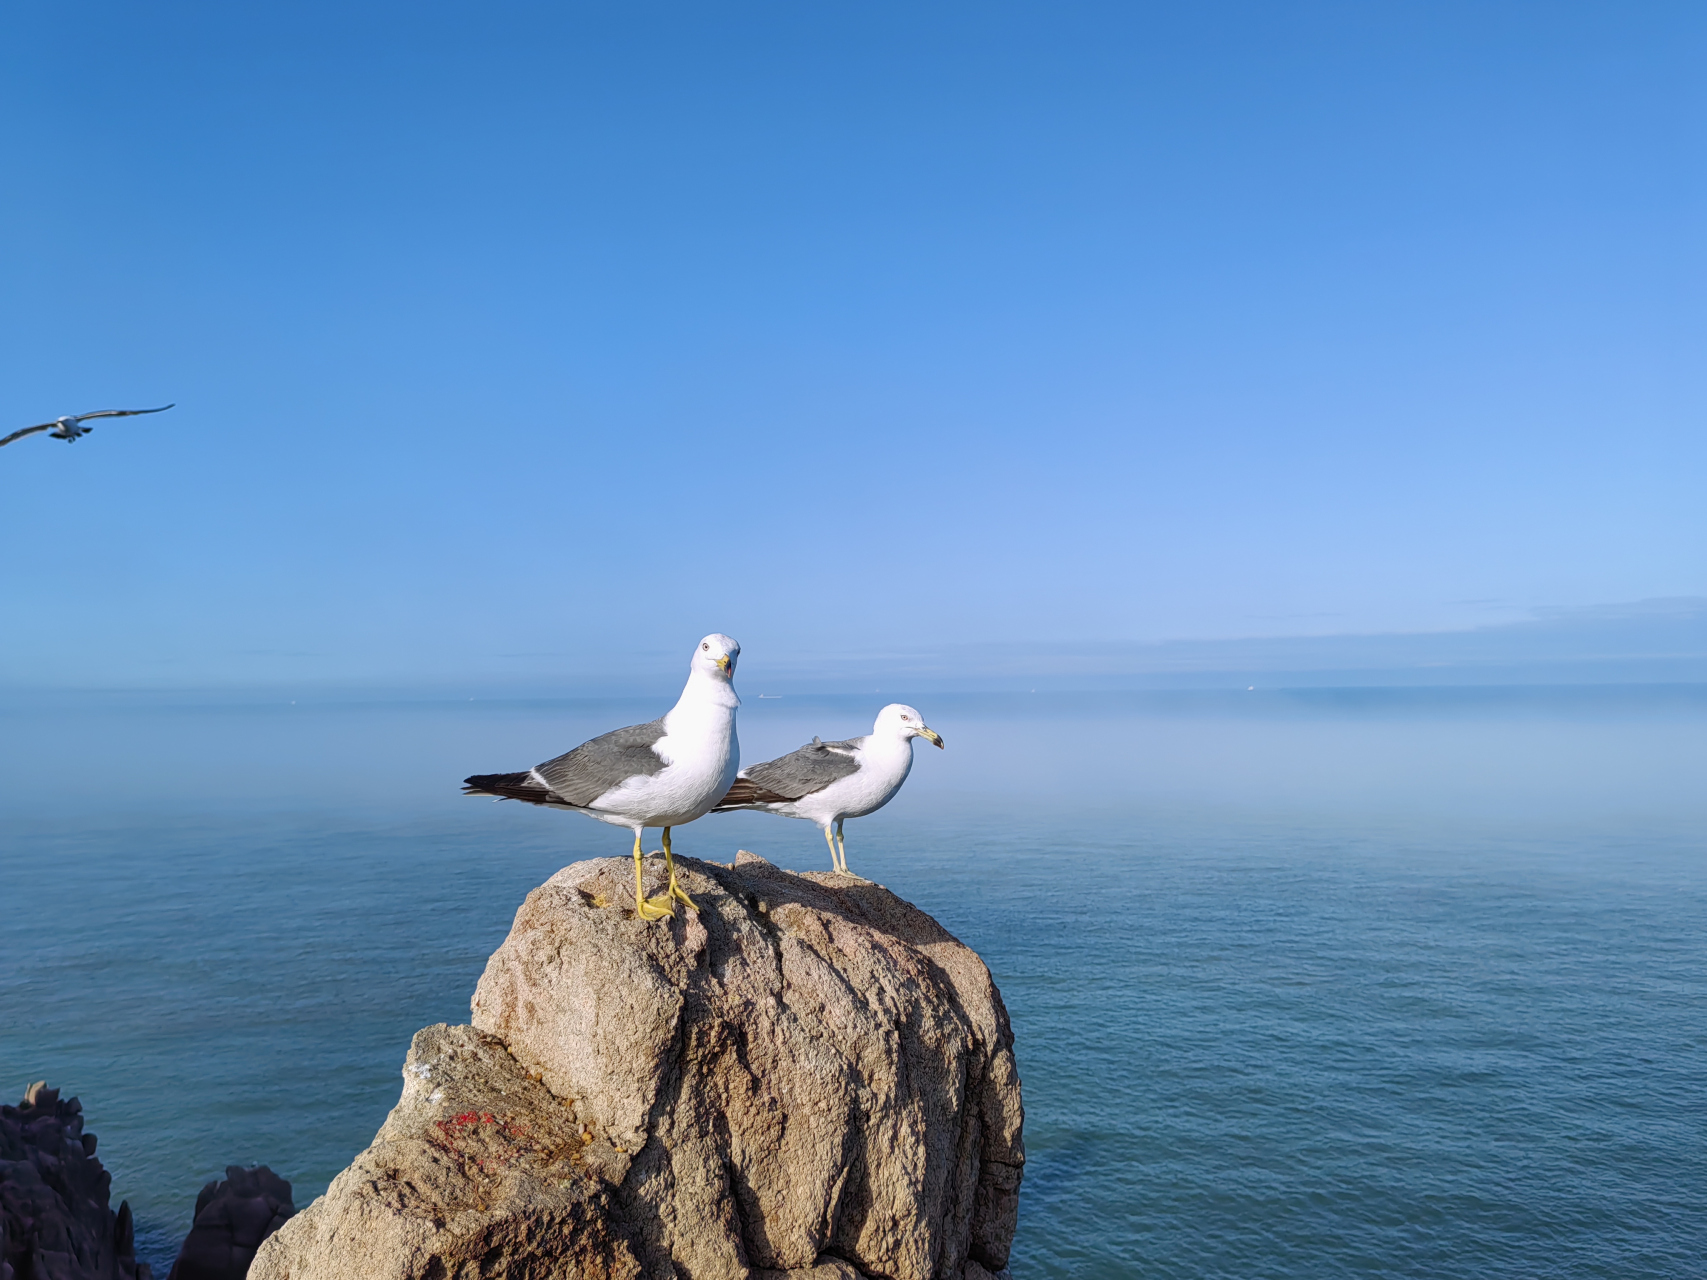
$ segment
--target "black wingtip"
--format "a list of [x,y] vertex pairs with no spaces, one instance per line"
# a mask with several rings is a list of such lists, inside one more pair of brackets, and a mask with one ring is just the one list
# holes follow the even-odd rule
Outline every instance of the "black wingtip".
[[529,770],[513,773],[486,775],[472,775],[464,780],[463,795],[519,800],[532,804],[561,807],[573,807],[563,797],[532,779]]

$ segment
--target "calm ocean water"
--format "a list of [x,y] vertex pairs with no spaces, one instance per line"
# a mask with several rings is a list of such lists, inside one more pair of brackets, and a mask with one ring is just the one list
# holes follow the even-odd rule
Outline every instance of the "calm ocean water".
[[[1026,1097],[1028,1153],[1015,1274],[1036,1277],[1675,1277],[1707,1274],[1707,689],[1388,690],[1055,696],[910,696],[948,740],[946,753],[920,749],[912,781],[887,811],[849,826],[851,865],[934,913],[989,960],[1012,1013]],[[422,702],[138,696],[14,697],[0,704],[0,1091],[43,1077],[82,1096],[119,1196],[136,1208],[143,1251],[164,1273],[201,1183],[232,1162],[266,1162],[293,1181],[302,1206],[368,1141],[395,1099],[408,1036],[427,1022],[465,1020],[472,987],[525,892],[571,859],[624,853],[622,834],[578,818],[456,797],[465,772],[525,766],[606,727],[655,715],[652,702]],[[746,759],[861,730],[889,696],[747,701],[741,724]],[[684,827],[677,848],[721,861],[743,846],[797,870],[827,866],[814,828],[753,814]]]

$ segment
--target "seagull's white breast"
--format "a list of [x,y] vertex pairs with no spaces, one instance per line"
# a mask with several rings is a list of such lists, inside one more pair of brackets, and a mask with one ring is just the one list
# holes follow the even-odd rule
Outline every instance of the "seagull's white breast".
[[908,776],[913,762],[911,739],[878,738],[874,736],[863,739],[856,755],[860,766],[858,770],[820,790],[786,805],[774,805],[771,810],[784,816],[805,818],[821,825],[839,820],[865,816],[881,808],[891,800]]
[[733,783],[739,764],[734,700],[689,699],[686,695],[664,719],[665,734],[652,748],[667,763],[656,774],[635,776],[599,796],[586,808],[592,815],[615,825],[672,826],[688,823],[708,813]]

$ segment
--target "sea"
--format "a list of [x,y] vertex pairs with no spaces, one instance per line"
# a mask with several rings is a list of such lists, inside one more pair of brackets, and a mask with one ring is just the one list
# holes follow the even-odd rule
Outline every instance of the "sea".
[[[1015,1277],[1290,1278],[1707,1277],[1707,685],[1472,688],[1241,688],[1089,693],[883,693],[746,698],[740,730],[746,760],[865,730],[881,702],[912,700],[947,741],[944,752],[920,745],[912,778],[888,809],[847,825],[850,866],[935,915],[988,961],[1010,1010],[1024,1090],[1027,1158],[1012,1266]],[[114,1189],[136,1212],[141,1255],[165,1276],[202,1184],[231,1164],[265,1163],[290,1180],[303,1207],[367,1144],[398,1096],[404,1050],[421,1025],[465,1021],[474,984],[527,892],[571,860],[627,853],[625,834],[575,816],[459,796],[464,774],[524,767],[608,728],[656,716],[662,698],[532,699],[344,690],[333,693],[12,693],[0,703],[0,1093],[42,1078],[81,1098]],[[680,828],[678,851],[723,862],[743,847],[794,870],[828,869],[828,856],[810,824],[741,813]]]

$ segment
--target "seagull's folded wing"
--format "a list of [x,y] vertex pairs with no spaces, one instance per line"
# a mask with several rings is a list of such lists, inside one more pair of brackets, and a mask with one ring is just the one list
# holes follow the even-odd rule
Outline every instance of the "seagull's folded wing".
[[533,773],[572,806],[584,806],[633,777],[656,775],[667,766],[653,747],[666,733],[661,719],[645,724],[618,729],[591,739],[569,752],[537,766]]
[[814,793],[858,771],[860,764],[857,756],[858,746],[856,741],[826,742],[816,740],[792,753],[745,769],[716,808],[720,809],[791,802]]
[[655,774],[667,767],[652,745],[665,735],[662,719],[642,725],[622,728],[600,736],[527,772],[469,776],[465,781],[463,794],[492,796],[557,807],[583,808],[630,778]]

